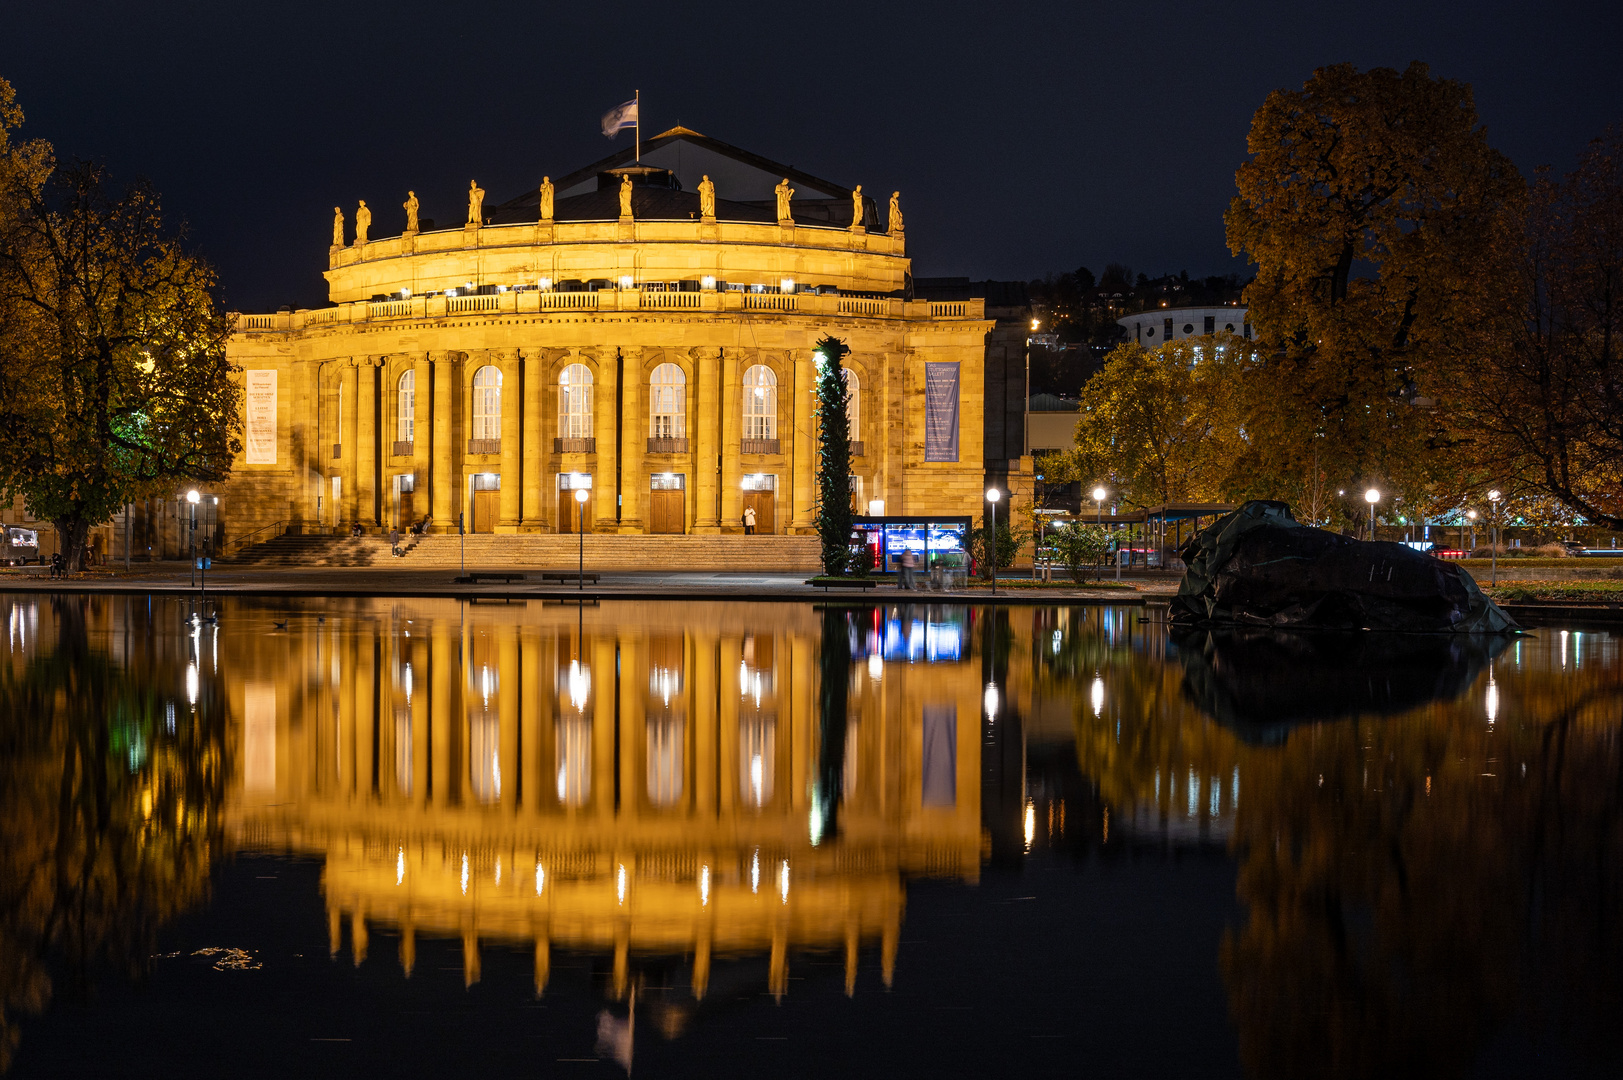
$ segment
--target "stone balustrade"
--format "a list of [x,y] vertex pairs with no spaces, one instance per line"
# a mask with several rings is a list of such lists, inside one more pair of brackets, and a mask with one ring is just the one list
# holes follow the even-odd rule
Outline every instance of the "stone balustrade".
[[360,301],[327,308],[270,314],[236,314],[237,333],[284,333],[330,325],[390,322],[400,320],[438,320],[461,317],[572,311],[623,312],[666,310],[721,313],[733,312],[820,318],[840,316],[918,321],[984,320],[984,301],[979,299],[944,302],[830,294],[726,291],[674,292],[631,288],[576,292],[559,292],[528,289],[462,296],[435,296],[383,301]]

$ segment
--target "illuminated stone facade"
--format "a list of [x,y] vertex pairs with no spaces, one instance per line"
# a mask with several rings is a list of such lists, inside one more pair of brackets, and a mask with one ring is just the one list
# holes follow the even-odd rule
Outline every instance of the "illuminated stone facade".
[[[330,308],[241,316],[227,352],[247,383],[245,449],[221,495],[221,530],[228,541],[279,523],[375,529],[430,519],[431,532],[454,532],[460,515],[475,532],[721,533],[743,531],[744,512],[753,507],[760,532],[811,533],[815,514],[814,343],[827,333],[846,341],[855,386],[853,467],[859,508],[881,499],[888,514],[975,514],[980,508],[983,477],[981,394],[987,322],[981,301],[937,302],[909,299],[910,266],[901,229],[889,231],[871,202],[855,225],[852,193],[679,129],[644,143],[642,165],[598,164],[559,181],[556,194],[515,199],[462,226],[332,246],[328,261]],[[770,191],[781,173],[802,192],[780,218]],[[717,173],[715,198],[701,200],[696,166]],[[929,401],[932,443],[926,448],[926,365],[936,388]],[[572,494],[583,486],[591,493],[581,512]],[[941,396],[949,375],[957,376],[951,402]]]

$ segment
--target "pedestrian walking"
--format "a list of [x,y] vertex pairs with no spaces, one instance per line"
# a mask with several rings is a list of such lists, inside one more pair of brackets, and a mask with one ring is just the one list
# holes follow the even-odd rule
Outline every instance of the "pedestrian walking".
[[746,535],[754,535],[756,524],[756,510],[752,507],[748,507],[744,510],[743,517],[744,528]]
[[899,588],[911,591],[915,589],[914,569],[916,564],[917,557],[911,549],[904,549],[900,562],[900,577]]
[[401,556],[400,544],[401,538],[401,534],[397,525],[390,529],[389,538],[391,545],[391,554],[396,557]]

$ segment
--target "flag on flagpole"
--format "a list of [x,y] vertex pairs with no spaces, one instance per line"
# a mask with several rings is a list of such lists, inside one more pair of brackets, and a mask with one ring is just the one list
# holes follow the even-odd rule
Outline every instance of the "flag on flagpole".
[[602,131],[605,137],[612,139],[619,131],[636,126],[638,122],[638,100],[632,99],[614,108],[602,116]]

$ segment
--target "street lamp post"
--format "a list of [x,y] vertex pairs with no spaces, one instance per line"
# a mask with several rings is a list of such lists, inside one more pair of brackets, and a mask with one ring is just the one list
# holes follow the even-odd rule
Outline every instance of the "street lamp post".
[[997,566],[996,506],[1001,493],[995,488],[989,488],[986,493],[986,498],[990,505],[990,524],[988,532],[987,553],[992,584],[992,592],[996,596],[997,586],[996,576]]
[[[1096,526],[1102,537],[1102,502],[1109,492],[1101,485],[1094,488],[1091,493],[1096,505]],[[1096,581],[1102,581],[1102,563],[1096,561]]]
[[1369,538],[1372,543],[1375,539],[1375,508],[1381,497],[1380,491],[1372,487],[1365,491],[1364,497],[1369,506]]
[[583,526],[584,508],[589,496],[589,490],[585,488],[576,488],[574,497],[579,509],[575,524],[579,540],[578,591],[583,590],[584,576],[584,531]]
[[1499,489],[1491,489],[1488,493],[1491,507],[1492,517],[1490,537],[1491,574],[1490,585],[1496,585],[1497,573],[1497,549],[1499,541],[1499,514],[1498,505],[1503,496]]
[[[1475,546],[1475,534],[1474,527],[1477,516],[1477,512],[1473,509],[1467,511],[1465,517],[1469,523],[1472,541],[1473,550]],[[1465,545],[1465,533],[1466,525],[1461,525],[1461,544],[1462,558],[1465,557],[1469,550]]]
[[195,538],[197,509],[201,494],[195,489],[190,489],[186,495],[186,500],[189,505],[188,555],[191,564],[190,571],[190,584],[195,586],[197,582],[196,542]]

